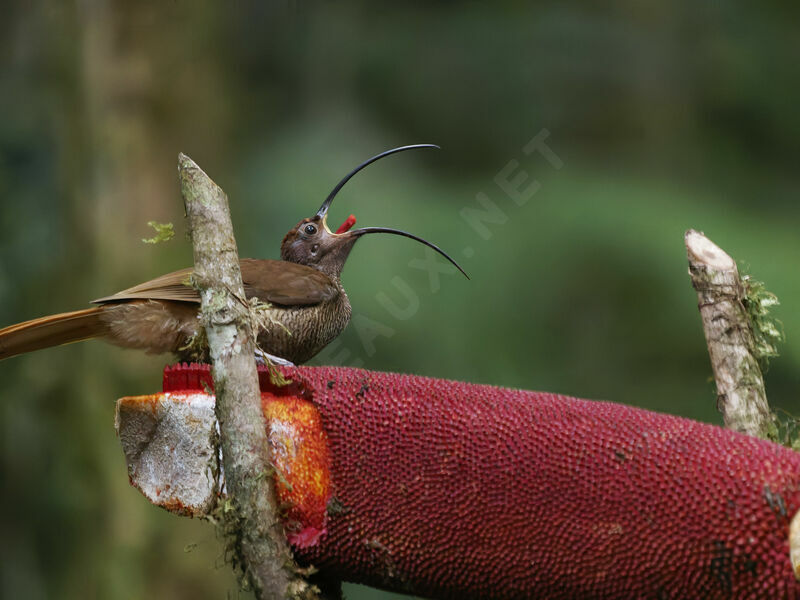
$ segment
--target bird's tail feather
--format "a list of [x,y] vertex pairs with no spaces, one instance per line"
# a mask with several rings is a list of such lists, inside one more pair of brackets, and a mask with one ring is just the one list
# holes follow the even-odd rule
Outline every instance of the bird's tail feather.
[[47,316],[16,324],[0,330],[0,360],[19,354],[59,345],[75,342],[103,335],[108,331],[107,326],[100,317],[103,311],[103,306],[83,310]]

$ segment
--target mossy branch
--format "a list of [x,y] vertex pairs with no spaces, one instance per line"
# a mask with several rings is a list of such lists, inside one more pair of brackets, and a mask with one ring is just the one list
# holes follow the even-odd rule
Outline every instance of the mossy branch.
[[179,158],[179,175],[189,231],[194,251],[194,279],[201,296],[201,319],[208,341],[216,398],[216,413],[219,425],[227,492],[236,514],[231,517],[236,524],[235,560],[244,570],[246,581],[260,599],[317,598],[315,589],[301,577],[291,555],[278,514],[273,478],[262,475],[272,472],[267,434],[261,404],[255,360],[255,344],[249,310],[242,283],[238,254],[225,193],[188,157],[182,154]]
[[752,308],[748,312],[746,288],[739,274],[735,261],[726,253],[700,232],[689,230],[685,236],[691,280],[698,295],[698,303],[717,389],[717,405],[728,428],[766,439],[773,439],[777,436],[776,421],[768,405],[760,362],[765,357],[751,319]]

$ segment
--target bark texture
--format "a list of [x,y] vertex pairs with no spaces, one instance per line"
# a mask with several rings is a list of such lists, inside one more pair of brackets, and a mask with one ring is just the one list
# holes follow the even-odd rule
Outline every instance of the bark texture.
[[258,379],[254,358],[255,346],[248,303],[245,298],[226,194],[189,158],[181,153],[179,157],[179,176],[194,253],[194,278],[201,295],[201,320],[209,346],[214,384],[217,396],[216,413],[219,425],[227,492],[233,503],[237,520],[235,554],[245,573],[246,581],[251,585],[259,599],[314,598],[313,589],[297,573],[278,514],[265,422],[261,409]]
[[763,377],[755,351],[756,343],[751,323],[743,301],[745,292],[735,261],[702,233],[690,229],[685,236],[691,280],[698,295],[698,303],[717,389],[717,408],[722,414],[726,427],[762,438],[768,438],[773,428],[773,418],[767,401]]

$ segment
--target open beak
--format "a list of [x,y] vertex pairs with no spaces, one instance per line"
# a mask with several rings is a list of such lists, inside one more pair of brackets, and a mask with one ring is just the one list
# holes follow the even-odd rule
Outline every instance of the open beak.
[[468,279],[469,277],[459,264],[444,251],[434,244],[422,238],[410,233],[401,230],[383,227],[366,227],[349,231],[346,235],[357,237],[365,234],[376,233],[384,233],[398,235],[412,239],[434,250],[445,258],[453,265]]
[[[350,230],[355,223],[355,217],[351,214],[337,230],[335,234],[346,235],[357,238],[364,234],[377,233],[384,233],[398,235],[412,239],[429,247],[444,257],[452,264],[468,279],[470,278],[457,262],[437,246],[419,237],[405,231],[383,227],[369,227]],[[322,204],[317,214],[326,230],[331,233],[327,225],[327,213],[333,199],[341,189],[354,175],[367,166],[387,156],[407,150],[423,148],[440,148],[432,144],[416,144],[391,149],[372,157],[355,168],[336,185]]]
[[324,220],[328,210],[333,199],[347,182],[356,174],[367,166],[387,156],[407,150],[423,148],[434,148],[439,149],[439,146],[432,144],[417,144],[404,146],[391,149],[372,157],[359,165],[349,173],[336,185],[322,204],[316,215]]

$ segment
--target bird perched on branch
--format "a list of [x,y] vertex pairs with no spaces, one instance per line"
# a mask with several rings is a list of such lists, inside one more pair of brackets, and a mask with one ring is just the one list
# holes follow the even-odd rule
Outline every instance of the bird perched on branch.
[[[334,233],[327,227],[327,214],[332,200],[349,179],[368,165],[386,156],[410,149],[436,147],[428,143],[395,148],[374,156],[354,169],[336,185],[313,217],[303,219],[285,235],[281,245],[281,260],[257,259],[241,259],[240,263],[245,293],[254,309],[259,349],[271,359],[299,364],[309,360],[341,333],[350,320],[351,306],[340,279],[342,269],[356,241],[366,234],[383,233],[408,237],[429,247],[442,255],[466,275],[459,265],[436,245],[404,231],[382,227],[352,228],[356,219],[351,215]],[[150,353],[172,352],[181,360],[207,361],[207,349],[199,322],[200,297],[191,280],[192,272],[191,268],[174,272],[94,301],[95,307],[43,317],[0,329],[0,359],[40,349],[97,337],[119,346],[144,350]]]

